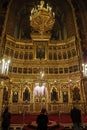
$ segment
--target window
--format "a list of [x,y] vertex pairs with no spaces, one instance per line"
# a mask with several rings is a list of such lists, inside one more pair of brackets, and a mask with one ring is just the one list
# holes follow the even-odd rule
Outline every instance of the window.
[[63,54],[63,59],[67,59],[67,56],[65,51]]
[[59,73],[63,73],[63,68],[59,68]]
[[64,68],[64,73],[68,73],[68,68]]
[[37,71],[38,73],[37,68],[33,68],[33,73],[37,73]]
[[69,67],[69,71],[70,73],[73,72],[73,67],[71,67],[73,66]]
[[18,73],[22,73],[22,68],[18,68]]
[[25,52],[24,57],[25,60],[29,59],[28,58],[28,54],[29,53]]
[[57,53],[54,53],[54,60],[57,60]]
[[29,53],[29,59],[32,60],[33,58],[33,53],[31,53],[33,52]]
[[17,73],[17,67],[13,67],[13,72],[16,73]]
[[27,73],[27,68],[23,68],[23,73]]
[[74,67],[74,72],[78,71],[78,66],[76,64]]
[[22,59],[23,59],[23,52],[20,52],[19,54],[19,58]]
[[32,71],[32,68],[29,68],[28,70],[28,74],[29,72],[31,75]]
[[48,73],[48,68],[44,68],[44,71],[47,75]]
[[18,52],[16,51],[14,55],[15,58],[18,58]]
[[53,73],[53,68],[49,68],[49,73],[53,74],[51,73]]
[[57,74],[58,74],[58,68],[54,68],[54,73]]
[[50,51],[49,56],[49,60],[52,60],[52,53]]
[[68,51],[68,58],[71,58],[71,53],[72,52]]
[[62,54],[60,52],[58,55],[58,59],[61,60],[62,58]]
[[76,52],[74,48],[72,51],[72,55],[73,57],[76,56]]

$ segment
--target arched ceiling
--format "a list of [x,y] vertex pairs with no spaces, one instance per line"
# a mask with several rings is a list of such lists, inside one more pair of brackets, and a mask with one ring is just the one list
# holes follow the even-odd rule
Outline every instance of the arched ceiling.
[[[74,36],[78,37],[79,36],[83,52],[84,59],[85,58],[87,58],[87,0],[43,0],[50,5],[55,13],[55,23],[52,32],[52,39],[57,40],[59,40],[59,32],[61,32],[61,39],[65,39],[69,37]],[[32,38],[30,36],[31,29],[29,21],[29,17],[30,15],[31,9],[40,3],[40,0],[2,0],[0,2],[0,34],[1,40],[4,35],[8,34],[16,38],[21,39],[28,39]],[[20,35],[20,29],[21,31],[21,38]]]

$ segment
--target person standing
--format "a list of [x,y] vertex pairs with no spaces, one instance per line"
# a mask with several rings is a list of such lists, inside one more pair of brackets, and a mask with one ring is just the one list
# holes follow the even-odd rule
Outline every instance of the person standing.
[[2,114],[2,130],[8,130],[11,122],[11,113],[9,112],[9,108],[7,106]]
[[71,110],[70,114],[73,124],[73,126],[74,130],[81,130],[81,110],[75,107],[77,106],[74,106],[72,110],[71,108]]
[[37,126],[37,130],[47,130],[48,123],[48,119],[47,112],[45,108],[42,108],[41,112],[38,116],[36,120]]

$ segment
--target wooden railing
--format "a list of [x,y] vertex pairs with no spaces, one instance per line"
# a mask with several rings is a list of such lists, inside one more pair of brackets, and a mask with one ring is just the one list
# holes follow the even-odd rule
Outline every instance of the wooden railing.
[[[42,107],[40,103],[39,104],[31,103],[33,104],[29,103],[28,103],[26,104],[10,104],[9,106],[11,113],[15,114],[28,113],[39,113]],[[50,113],[70,113],[71,108],[72,110],[73,104],[69,104],[59,103],[51,103],[49,104],[50,103],[46,104],[46,108],[49,114]],[[79,109],[80,109],[83,114],[86,113],[87,113],[87,106],[83,103],[78,103],[80,104],[76,104]]]

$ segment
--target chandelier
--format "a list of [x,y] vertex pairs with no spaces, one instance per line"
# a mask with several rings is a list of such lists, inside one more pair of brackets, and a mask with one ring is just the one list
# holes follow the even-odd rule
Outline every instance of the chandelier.
[[33,29],[41,34],[47,33],[46,32],[51,30],[54,24],[55,20],[55,14],[56,13],[52,12],[52,8],[47,4],[45,8],[44,5],[45,4],[43,0],[41,0],[40,3],[41,4],[31,10],[30,20],[30,24]]

